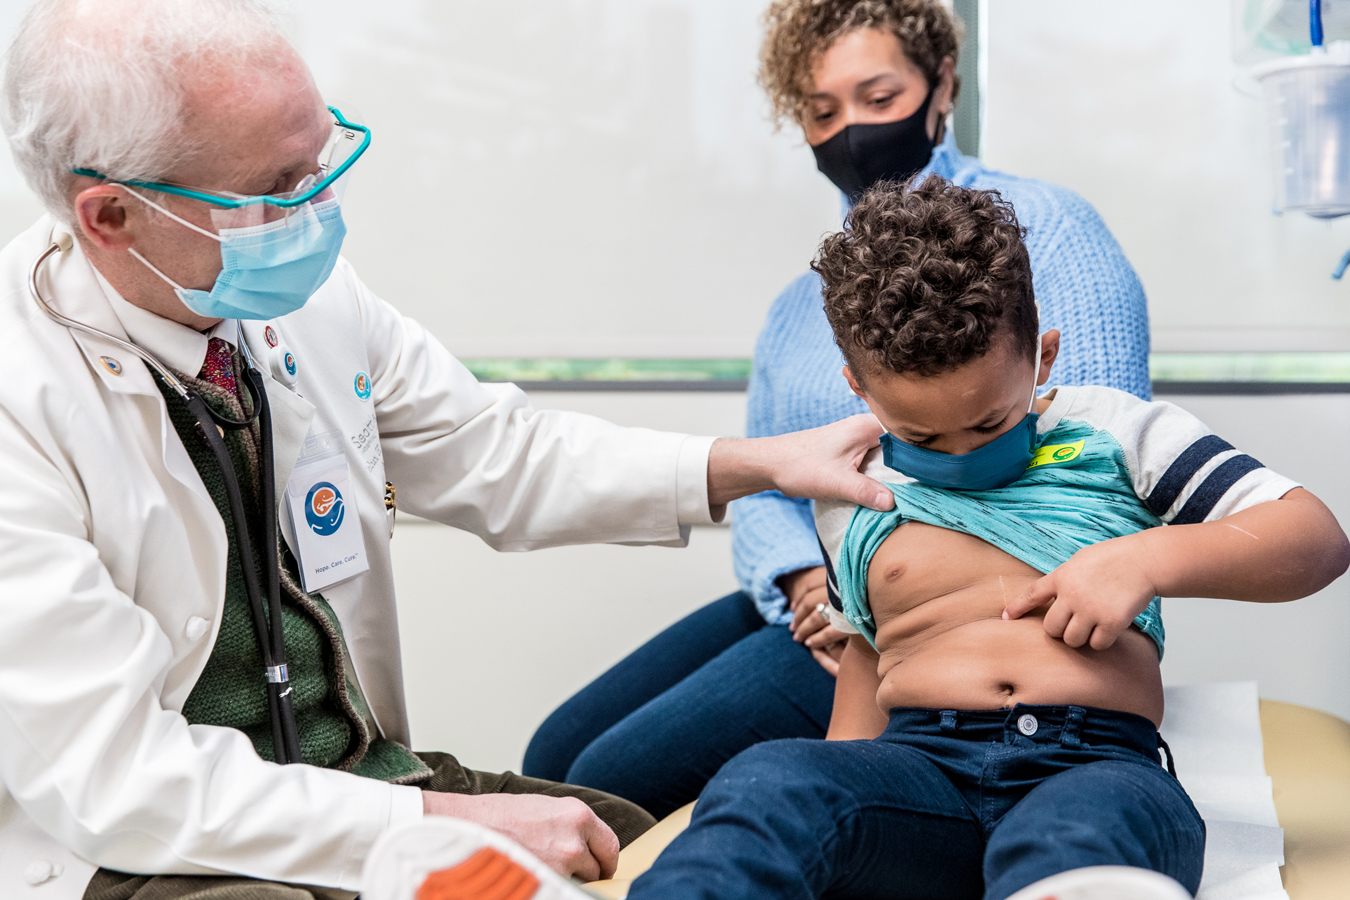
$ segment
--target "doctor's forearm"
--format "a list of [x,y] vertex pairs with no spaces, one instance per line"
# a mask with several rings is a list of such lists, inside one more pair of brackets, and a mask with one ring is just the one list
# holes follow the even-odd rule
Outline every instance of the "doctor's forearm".
[[767,459],[759,446],[760,439],[721,438],[713,443],[708,457],[708,497],[710,506],[716,509],[744,496],[774,489],[776,485]]
[[889,509],[893,503],[892,493],[875,481],[859,473],[858,467],[868,451],[877,445],[882,429],[872,415],[858,415],[820,428],[770,437],[747,439],[722,438],[714,442],[709,452],[707,476],[709,505],[715,509],[746,495],[776,489],[789,496],[847,501],[882,510]]

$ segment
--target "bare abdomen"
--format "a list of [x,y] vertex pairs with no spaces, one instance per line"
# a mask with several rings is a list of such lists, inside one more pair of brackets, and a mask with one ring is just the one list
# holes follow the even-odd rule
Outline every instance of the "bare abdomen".
[[975,619],[940,632],[887,647],[883,641],[879,672],[883,680],[876,700],[883,711],[902,706],[947,709],[981,710],[1009,707],[1017,703],[1090,706],[1139,714],[1160,725],[1163,711],[1163,694],[1156,647],[1152,640],[1132,626],[1108,650],[1074,649],[1045,633],[1041,615],[1032,615],[1006,622],[999,617]]

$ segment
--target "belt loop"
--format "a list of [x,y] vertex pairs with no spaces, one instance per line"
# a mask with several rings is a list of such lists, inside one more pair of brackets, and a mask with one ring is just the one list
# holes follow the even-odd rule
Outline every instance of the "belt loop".
[[1166,752],[1167,764],[1167,769],[1170,775],[1176,780],[1177,776],[1174,761],[1174,756],[1167,743],[1159,733],[1157,738],[1159,748]]
[[940,714],[940,730],[944,733],[953,733],[957,731],[956,710],[942,710]]
[[1068,706],[1063,725],[1061,729],[1060,742],[1061,746],[1075,748],[1080,746],[1080,731],[1083,724],[1086,711],[1084,708],[1076,706]]

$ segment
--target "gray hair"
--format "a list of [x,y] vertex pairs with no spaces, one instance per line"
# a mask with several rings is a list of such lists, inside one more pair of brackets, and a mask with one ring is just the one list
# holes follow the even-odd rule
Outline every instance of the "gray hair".
[[68,225],[73,217],[67,198],[74,168],[90,168],[117,180],[161,181],[196,150],[184,134],[185,72],[241,65],[284,41],[277,16],[264,0],[38,0],[27,12],[6,57],[0,121],[20,171],[50,213]]

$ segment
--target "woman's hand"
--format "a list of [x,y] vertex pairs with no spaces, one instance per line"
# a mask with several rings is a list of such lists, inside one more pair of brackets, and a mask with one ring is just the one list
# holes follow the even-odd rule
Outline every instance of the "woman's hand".
[[833,676],[838,676],[839,664],[848,636],[830,625],[823,613],[823,606],[828,604],[825,570],[823,566],[798,570],[779,578],[779,585],[787,597],[793,620],[790,627],[794,640],[805,645],[820,665]]

